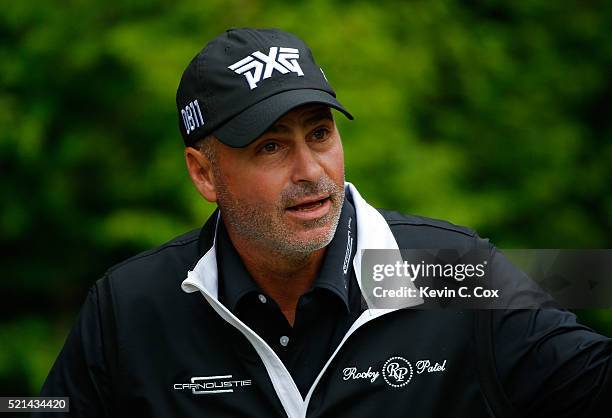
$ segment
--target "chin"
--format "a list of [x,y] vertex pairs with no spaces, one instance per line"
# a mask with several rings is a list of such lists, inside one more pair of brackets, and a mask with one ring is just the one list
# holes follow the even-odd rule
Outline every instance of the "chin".
[[283,241],[282,245],[291,252],[308,253],[318,250],[327,246],[332,240],[335,234],[340,215],[339,211],[333,211],[325,216],[312,220],[300,222],[296,222],[293,220],[285,220],[284,236],[278,238]]
[[297,249],[300,248],[304,252],[310,252],[318,250],[327,246],[333,239],[335,231],[334,225],[327,225],[315,228],[306,231],[296,232],[291,246]]

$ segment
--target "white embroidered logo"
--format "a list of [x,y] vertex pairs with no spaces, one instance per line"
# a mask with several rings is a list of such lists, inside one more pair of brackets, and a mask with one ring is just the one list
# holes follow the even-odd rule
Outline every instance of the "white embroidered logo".
[[398,388],[404,386],[409,383],[413,375],[413,369],[411,363],[402,357],[390,357],[385,363],[383,367],[383,378],[390,386]]
[[232,393],[236,389],[246,386],[251,386],[252,382],[250,379],[244,380],[235,379],[230,375],[218,375],[216,376],[191,377],[191,383],[175,383],[173,386],[174,390],[191,390],[192,394],[197,395],[223,393]]
[[442,363],[434,362],[428,359],[417,360],[414,369],[411,362],[400,356],[394,356],[386,360],[380,371],[370,365],[367,370],[360,370],[354,366],[344,368],[342,372],[343,376],[343,380],[368,380],[373,384],[381,374],[385,382],[390,386],[396,388],[402,388],[412,381],[414,376],[426,373],[442,373],[446,371],[447,360],[445,359]]
[[[349,218],[348,227],[347,239],[347,243],[343,265],[343,273],[346,275],[348,271],[352,249],[353,239],[351,232],[351,224],[352,218]],[[347,288],[347,279],[345,276],[345,288]]]
[[194,100],[189,103],[181,110],[181,114],[186,131],[187,134],[189,134],[198,128],[204,125],[204,121],[199,105],[198,100]]
[[286,74],[290,72],[296,73],[299,76],[303,76],[304,74],[297,60],[299,59],[299,50],[294,48],[275,47],[271,47],[267,56],[259,51],[255,51],[250,55],[231,65],[228,68],[238,74],[245,76],[251,90],[256,88],[258,82],[271,77],[274,70],[276,70],[282,74]]

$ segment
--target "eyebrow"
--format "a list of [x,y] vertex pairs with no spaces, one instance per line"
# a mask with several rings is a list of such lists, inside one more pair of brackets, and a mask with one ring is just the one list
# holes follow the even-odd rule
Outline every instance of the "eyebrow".
[[[303,122],[305,126],[310,126],[315,124],[323,120],[333,121],[331,110],[328,108],[322,109],[316,111]],[[266,133],[285,133],[291,131],[286,125],[280,124],[275,124],[266,130]]]
[[326,109],[321,109],[316,111],[316,113],[315,113],[304,121],[304,124],[307,126],[313,125],[321,121],[322,120],[328,120],[333,121],[333,119],[331,111],[329,108],[324,108]]

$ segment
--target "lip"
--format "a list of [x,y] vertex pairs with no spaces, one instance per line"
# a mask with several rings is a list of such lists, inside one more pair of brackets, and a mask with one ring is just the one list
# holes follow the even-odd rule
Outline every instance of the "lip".
[[291,207],[287,208],[286,213],[291,217],[303,221],[314,220],[326,215],[330,211],[331,207],[331,201],[330,196],[322,196],[322,197],[306,199],[292,206],[302,205],[315,202],[322,201],[322,204],[317,206],[310,209],[300,210],[291,209]]
[[315,202],[327,199],[331,196],[328,195],[320,195],[322,196],[308,198],[300,201],[286,208],[290,210],[290,208],[296,206]]

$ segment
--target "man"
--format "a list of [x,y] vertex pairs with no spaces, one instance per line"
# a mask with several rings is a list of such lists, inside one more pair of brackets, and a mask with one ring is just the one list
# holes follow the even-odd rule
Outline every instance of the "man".
[[[278,30],[231,29],[213,40],[192,60],[182,77],[176,97],[188,171],[201,196],[219,206],[200,231],[194,231],[115,266],[91,288],[78,319],[43,388],[42,396],[70,396],[72,417],[308,416],[411,417],[609,416],[612,383],[612,341],[576,323],[573,314],[554,309],[476,311],[471,310],[379,309],[369,303],[362,263],[365,249],[485,249],[492,273],[518,275],[496,249],[471,230],[440,221],[374,209],[364,201],[354,186],[344,181],[343,146],[330,107],[353,119],[339,102],[307,46],[299,38]],[[407,307],[419,307],[422,301],[414,297]]]

